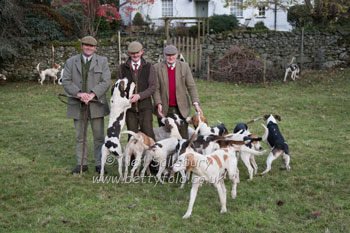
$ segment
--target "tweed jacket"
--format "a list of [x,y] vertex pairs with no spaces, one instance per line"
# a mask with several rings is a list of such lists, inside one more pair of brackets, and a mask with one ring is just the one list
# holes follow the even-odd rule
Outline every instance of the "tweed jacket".
[[[87,93],[93,92],[99,102],[93,102],[93,101],[89,103],[89,115],[92,119],[95,118],[103,117],[109,114],[109,109],[106,94],[110,86],[111,79],[111,75],[110,70],[108,64],[107,58],[93,53],[91,60],[90,68],[88,72],[87,83]],[[62,81],[62,85],[64,89],[69,95],[76,96],[82,89],[82,76],[81,53],[68,59],[65,64]],[[83,119],[84,113],[83,109],[85,104],[79,100],[74,98],[68,98],[67,117],[75,119]]]
[[[178,60],[176,61],[175,74],[176,98],[177,104],[181,114],[184,118],[188,117],[190,113],[190,106],[191,108],[189,97],[190,96],[192,102],[199,102],[197,90],[190,68],[188,64]],[[169,84],[167,66],[166,62],[160,62],[154,66],[156,71],[157,79],[157,87],[155,92],[153,96],[156,107],[158,104],[162,104],[162,111],[163,115],[167,114],[169,106]]]

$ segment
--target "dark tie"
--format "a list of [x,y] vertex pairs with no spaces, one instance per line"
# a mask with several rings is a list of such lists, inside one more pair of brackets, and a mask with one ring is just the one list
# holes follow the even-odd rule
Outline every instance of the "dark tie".
[[137,72],[138,64],[133,64],[134,66],[134,72]]

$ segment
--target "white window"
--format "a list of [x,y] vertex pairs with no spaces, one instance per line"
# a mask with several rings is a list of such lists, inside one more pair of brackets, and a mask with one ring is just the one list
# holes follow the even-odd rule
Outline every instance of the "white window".
[[237,17],[243,17],[243,9],[239,7],[243,5],[243,0],[233,0],[230,4],[230,13],[236,16]]
[[266,7],[264,6],[259,6],[258,9],[258,16],[261,17],[265,17],[265,13]]
[[172,17],[173,15],[173,0],[162,0],[162,16],[165,17]]

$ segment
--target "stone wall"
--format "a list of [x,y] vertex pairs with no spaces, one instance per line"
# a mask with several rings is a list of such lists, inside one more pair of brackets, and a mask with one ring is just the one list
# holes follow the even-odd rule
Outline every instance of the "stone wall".
[[[253,33],[247,32],[242,33],[214,34],[207,36],[203,45],[203,58],[209,56],[215,59],[224,54],[227,49],[234,45],[243,46],[255,52],[261,57],[266,54],[268,65],[276,65],[282,68],[289,63],[292,56],[295,55],[299,64],[301,61],[301,33],[295,32],[283,32]],[[304,45],[303,68],[329,68],[350,66],[350,32],[306,32],[304,38]],[[38,80],[38,74],[35,68],[38,63],[41,62],[41,69],[45,69],[49,67],[51,63],[51,45],[31,49],[20,59],[0,64],[0,72],[6,75],[9,80]],[[133,40],[138,40],[144,45],[145,49],[144,58],[149,61],[155,63],[161,55],[164,42],[164,38],[148,36],[134,36],[136,37],[122,38],[122,61],[125,61],[127,57],[126,50],[128,44]],[[113,77],[115,79],[115,71],[119,63],[118,50],[118,45],[114,37],[107,41],[103,41],[98,48],[97,53],[108,57]],[[55,46],[55,61],[63,66],[66,59],[78,53],[78,49],[72,45]],[[202,67],[205,67],[205,59],[202,59]]]

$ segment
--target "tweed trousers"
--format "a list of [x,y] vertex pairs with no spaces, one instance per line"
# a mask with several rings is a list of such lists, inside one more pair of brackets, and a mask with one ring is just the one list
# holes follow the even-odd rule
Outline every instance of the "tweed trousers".
[[[104,142],[104,117],[99,117],[101,118],[88,119],[87,129],[90,122],[93,136],[94,152],[94,162],[95,166],[97,166],[101,165],[101,149]],[[76,120],[75,118],[74,120],[75,131],[76,135],[75,134],[76,142],[76,149],[77,165],[81,165],[81,163],[83,148],[84,125],[84,119]],[[88,165],[87,158],[88,145],[86,137],[85,149],[83,165]]]

